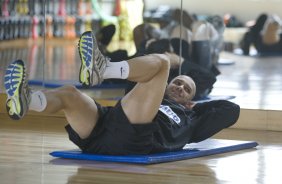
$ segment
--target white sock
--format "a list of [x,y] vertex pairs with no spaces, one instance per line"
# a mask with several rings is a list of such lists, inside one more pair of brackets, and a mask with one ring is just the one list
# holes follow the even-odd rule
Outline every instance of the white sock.
[[33,110],[39,112],[43,112],[41,111],[45,110],[46,106],[47,106],[47,102],[45,94],[41,91],[37,91],[31,94],[31,101],[29,106],[29,110]]
[[118,79],[127,79],[129,74],[129,66],[127,61],[122,61],[118,62],[110,62],[108,63],[105,71],[103,77],[105,79],[115,78]]

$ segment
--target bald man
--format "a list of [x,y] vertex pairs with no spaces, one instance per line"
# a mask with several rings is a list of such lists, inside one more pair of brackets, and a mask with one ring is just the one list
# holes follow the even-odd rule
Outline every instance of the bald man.
[[116,62],[112,63],[102,55],[97,46],[95,38],[91,32],[84,32],[80,38],[78,48],[81,60],[81,65],[79,75],[79,81],[85,86],[93,86],[101,83],[105,79],[111,78],[126,79],[137,83],[133,89],[129,92],[113,107],[103,107],[88,96],[72,86],[65,86],[57,89],[32,92],[27,85],[24,62],[20,60],[15,61],[8,66],[5,77],[5,85],[8,98],[6,104],[8,115],[14,119],[22,119],[28,110],[48,113],[52,113],[62,110],[68,121],[66,127],[70,140],[76,144],[83,152],[88,153],[115,155],[144,154],[178,150],[182,149],[185,144],[205,140],[221,130],[234,124],[238,120],[240,110],[239,106],[228,101],[216,101],[199,104],[195,104],[191,101],[195,95],[196,89],[195,83],[190,77],[182,75],[175,78],[168,84],[167,83],[170,67],[181,61],[176,55],[171,53],[155,54],[134,58],[127,61]]

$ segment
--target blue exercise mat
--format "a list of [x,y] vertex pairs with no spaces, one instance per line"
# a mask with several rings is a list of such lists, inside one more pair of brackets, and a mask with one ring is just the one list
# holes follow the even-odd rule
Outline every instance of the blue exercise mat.
[[[55,88],[60,87],[66,85],[72,85],[79,89],[85,88],[78,82],[70,80],[56,81],[51,81],[53,80],[43,82],[42,80],[29,80],[28,83],[30,85],[39,86],[43,86],[47,88]],[[98,89],[113,89],[126,88],[126,84],[121,84],[115,83],[117,84],[107,83],[102,83],[102,84],[91,87],[91,88]]]
[[245,149],[256,147],[258,143],[251,141],[224,140],[218,139],[208,139],[199,143],[187,144],[183,150],[171,152],[159,153],[157,154],[141,155],[114,156],[110,155],[86,154],[81,152],[80,150],[58,151],[51,152],[50,155],[61,158],[83,160],[99,161],[106,162],[120,162],[124,163],[147,164],[151,164],[181,160],[189,159],[199,157],[223,153]]

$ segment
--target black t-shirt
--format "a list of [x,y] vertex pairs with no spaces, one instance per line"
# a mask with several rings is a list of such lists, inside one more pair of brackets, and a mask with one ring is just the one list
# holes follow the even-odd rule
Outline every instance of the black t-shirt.
[[192,117],[195,113],[191,110],[190,110],[179,104],[174,101],[167,98],[164,98],[161,105],[160,106],[157,116],[157,120],[158,122],[167,123],[169,122],[170,125],[174,127],[180,127],[184,125],[182,124],[189,123],[190,123]]
[[197,103],[192,109],[188,109],[172,100],[164,98],[155,119],[155,121],[158,127],[157,131],[154,132],[154,140],[153,140],[155,152],[175,150],[179,150],[183,148],[188,143],[201,141],[205,139],[210,137],[224,128],[226,128],[234,124],[237,120],[239,116],[240,108],[238,105],[226,100],[218,100],[207,102],[201,103]]
[[154,134],[154,143],[156,152],[163,151],[175,150],[180,149],[188,142],[193,131],[193,121],[192,121],[195,116],[195,112],[192,110],[190,110],[170,99],[164,98],[155,119],[159,128]]

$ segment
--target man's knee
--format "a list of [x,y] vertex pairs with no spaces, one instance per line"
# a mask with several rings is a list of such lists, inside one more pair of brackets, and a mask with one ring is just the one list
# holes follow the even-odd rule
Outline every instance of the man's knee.
[[170,68],[170,61],[168,56],[164,54],[154,54],[155,57],[158,57],[158,64],[159,70],[167,70],[167,72]]
[[81,97],[81,93],[76,87],[69,85],[65,86],[64,86],[60,88],[61,98],[65,106],[69,104],[75,103],[79,103]]
[[74,86],[70,85],[66,85],[62,87],[61,86],[60,90],[66,93],[70,94],[74,94],[79,93],[79,90]]

